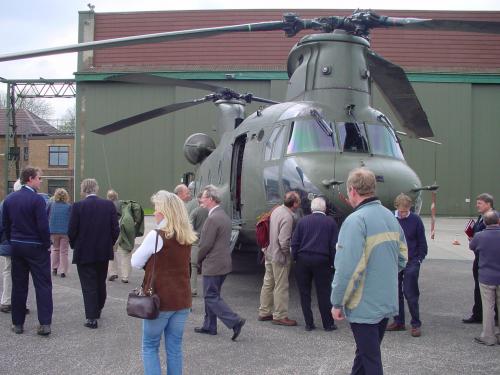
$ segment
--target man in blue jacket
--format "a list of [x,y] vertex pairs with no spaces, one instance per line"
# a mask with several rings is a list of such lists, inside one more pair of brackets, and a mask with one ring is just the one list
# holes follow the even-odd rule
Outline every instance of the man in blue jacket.
[[387,331],[403,331],[406,329],[405,324],[405,311],[404,300],[406,297],[411,318],[411,337],[421,337],[421,323],[419,313],[419,289],[418,282],[420,266],[427,254],[428,250],[425,235],[425,229],[421,218],[416,214],[410,211],[412,205],[412,201],[410,197],[404,194],[400,194],[395,198],[396,216],[404,232],[408,248],[408,262],[405,269],[399,273],[398,278],[399,310],[399,314],[394,317],[394,322],[387,327]]
[[403,230],[391,211],[383,207],[379,199],[375,196],[376,182],[375,176],[369,169],[359,168],[350,171],[346,186],[350,203],[356,210],[346,218],[340,230],[335,260],[335,273],[332,285],[332,315],[335,320],[343,320],[345,315],[350,324],[356,344],[356,352],[351,374],[365,374],[378,375],[383,374],[383,370],[380,347],[389,317],[396,315],[398,311],[397,275],[405,267],[407,258],[407,248]]
[[29,273],[31,273],[36,293],[36,297],[39,326],[37,330],[38,335],[46,336],[50,334],[53,309],[52,288],[50,269],[50,233],[45,201],[37,192],[40,187],[42,179],[40,168],[26,167],[21,173],[20,179],[23,186],[20,190],[9,195],[5,200],[2,214],[6,238],[10,241],[12,248],[12,315],[13,331],[17,334],[23,334],[26,311],[26,303],[29,284]]
[[[479,261],[479,254],[475,253],[472,270],[474,281],[474,304],[472,308],[472,313],[470,317],[462,319],[463,323],[469,324],[474,323],[480,324],[482,321],[482,308],[481,295],[478,277]],[[489,211],[493,210],[494,200],[492,195],[488,193],[482,193],[476,197],[476,208],[479,214],[479,215],[473,227],[473,233],[474,237],[478,233],[484,230],[486,226],[483,220],[483,215]]]
[[469,245],[470,249],[474,251],[479,257],[478,270],[478,277],[481,294],[482,304],[482,315],[483,330],[481,336],[475,338],[475,341],[481,344],[492,346],[498,343],[499,338],[495,334],[495,307],[500,307],[500,234],[499,217],[496,211],[490,210],[483,214],[485,229],[474,236]]

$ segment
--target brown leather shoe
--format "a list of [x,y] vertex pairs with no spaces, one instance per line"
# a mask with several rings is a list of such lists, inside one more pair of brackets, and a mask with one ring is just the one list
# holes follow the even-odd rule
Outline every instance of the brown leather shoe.
[[420,327],[412,327],[411,330],[411,336],[414,337],[420,337],[421,335],[421,331]]
[[259,314],[258,319],[258,321],[269,321],[273,320],[273,316],[272,315],[264,316],[260,316]]
[[406,329],[405,325],[395,322],[393,322],[386,327],[386,331],[402,331],[406,330]]
[[277,320],[278,319],[273,319],[272,322],[272,324],[278,325],[289,326],[295,326],[297,325],[297,321],[289,319],[290,318],[286,317],[285,318]]

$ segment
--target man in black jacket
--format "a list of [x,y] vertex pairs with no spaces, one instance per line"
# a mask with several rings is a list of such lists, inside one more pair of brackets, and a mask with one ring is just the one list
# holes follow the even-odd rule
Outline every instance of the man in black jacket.
[[5,234],[12,247],[12,315],[13,331],[17,334],[23,333],[26,311],[26,303],[29,285],[29,273],[31,273],[36,292],[37,312],[40,325],[37,331],[39,335],[46,336],[51,333],[51,323],[53,310],[52,289],[50,270],[50,233],[45,201],[37,192],[40,187],[42,179],[40,168],[26,167],[21,173],[20,179],[23,186],[20,190],[9,195],[5,200],[2,214]]
[[85,326],[89,328],[98,328],[97,319],[99,319],[106,300],[106,279],[109,261],[113,259],[113,246],[119,236],[119,228],[116,209],[113,202],[97,197],[99,187],[95,179],[84,179],[81,184],[81,193],[86,197],[73,205],[69,224],[68,235],[71,246],[74,250],[73,263],[76,264],[80,280],[84,302],[86,319]]

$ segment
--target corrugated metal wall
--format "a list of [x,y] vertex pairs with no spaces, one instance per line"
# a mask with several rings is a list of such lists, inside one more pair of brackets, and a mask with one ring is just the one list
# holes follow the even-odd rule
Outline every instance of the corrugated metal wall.
[[[493,84],[487,85],[464,83],[414,83],[413,85],[428,117],[435,134],[434,140],[441,141],[443,145],[436,145],[403,137],[406,160],[419,175],[424,185],[430,185],[436,181],[440,188],[438,192],[438,213],[443,215],[466,216],[475,214],[475,198],[479,193],[490,192],[500,200],[500,178],[496,160],[500,159],[500,148],[497,143],[500,138],[500,85]],[[391,113],[375,89],[374,106],[387,113]],[[430,193],[424,192],[424,200],[423,213],[430,213]]]
[[[113,83],[80,83],[78,87],[77,109],[78,113],[77,156],[81,161],[80,174],[77,167],[77,180],[95,176],[100,184],[101,196],[112,186],[119,194],[121,199],[133,199],[149,206],[150,195],[160,189],[172,190],[180,181],[182,174],[187,171],[194,171],[195,167],[187,162],[183,153],[183,145],[187,137],[194,133],[203,132],[213,137],[217,142],[219,137],[213,132],[218,116],[218,111],[213,103],[209,102],[153,120],[104,136],[93,134],[90,130],[138,113],[173,103],[185,101],[205,96],[208,92],[186,88],[158,87]],[[277,91],[284,92],[283,80],[274,84],[262,82],[230,82],[231,87],[242,92],[251,92],[260,97],[278,97]],[[247,113],[251,113],[258,108],[258,104],[249,104]],[[228,81],[220,84],[228,87]],[[211,81],[217,85],[218,81]]]
[[[83,129],[83,133],[78,134],[77,140],[83,147],[76,156],[82,159],[83,177],[96,177],[101,185],[101,196],[109,186],[115,188],[123,199],[135,199],[148,206],[150,194],[159,189],[172,189],[180,180],[182,173],[195,170],[184,158],[182,148],[185,139],[192,133],[201,132],[213,135],[213,127],[217,120],[217,111],[213,104],[208,103],[153,120],[107,136],[99,136],[87,131],[131,115],[171,103],[204,96],[206,92],[184,88],[152,87],[111,83],[79,83],[78,88],[78,110],[81,111],[83,101],[86,107],[79,117],[79,128]],[[438,193],[438,213],[442,215],[466,216],[475,214],[475,197],[481,192],[490,192],[500,200],[500,177],[497,164],[500,157],[500,84],[442,83],[413,83],[435,133],[435,139],[444,143],[440,146],[403,137],[405,153],[408,162],[417,172],[425,186],[437,182],[440,186]],[[286,89],[286,81],[224,82],[220,85],[228,85],[242,92],[250,91],[259,96],[276,98],[283,97]],[[395,122],[395,118],[382,99],[379,92],[374,87],[373,106],[383,111]],[[430,213],[430,193],[424,192],[423,213]],[[247,108],[249,114],[259,106],[252,104]]]

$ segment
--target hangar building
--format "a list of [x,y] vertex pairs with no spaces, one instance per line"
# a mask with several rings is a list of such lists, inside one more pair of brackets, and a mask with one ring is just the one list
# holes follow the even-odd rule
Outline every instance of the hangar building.
[[[286,61],[289,50],[307,32],[302,32],[292,38],[286,38],[283,32],[239,33],[173,42],[111,48],[79,53],[77,77],[76,186],[83,177],[97,177],[103,191],[111,187],[118,191],[121,198],[137,200],[148,208],[151,194],[161,188],[172,190],[184,173],[196,169],[183,158],[183,143],[190,134],[200,132],[212,134],[217,120],[216,108],[209,103],[142,123],[107,136],[96,135],[90,131],[101,126],[138,113],[173,103],[203,97],[207,92],[192,88],[110,82],[105,80],[111,75],[124,72],[150,72],[169,77],[201,80],[279,101],[284,99],[288,80]],[[500,36],[458,32],[416,31],[389,29],[379,29],[372,32],[372,48],[383,57],[404,68],[426,112],[440,146],[413,139],[403,139],[406,160],[420,177],[424,185],[439,184],[437,205],[439,215],[466,216],[475,215],[475,196],[486,191],[500,199],[500,176],[498,171],[500,128]],[[349,15],[349,10],[238,10],[164,11],[124,13],[95,13],[91,11],[79,12],[79,42],[169,31],[277,20],[286,12],[296,12],[302,19],[331,15]],[[440,18],[474,20],[500,21],[500,12],[414,11],[382,11],[384,15],[397,17]],[[398,128],[398,124],[379,91],[374,89],[373,106],[388,115]],[[425,192],[422,213],[429,213],[430,194]],[[254,112],[260,104],[247,105],[247,113]]]

